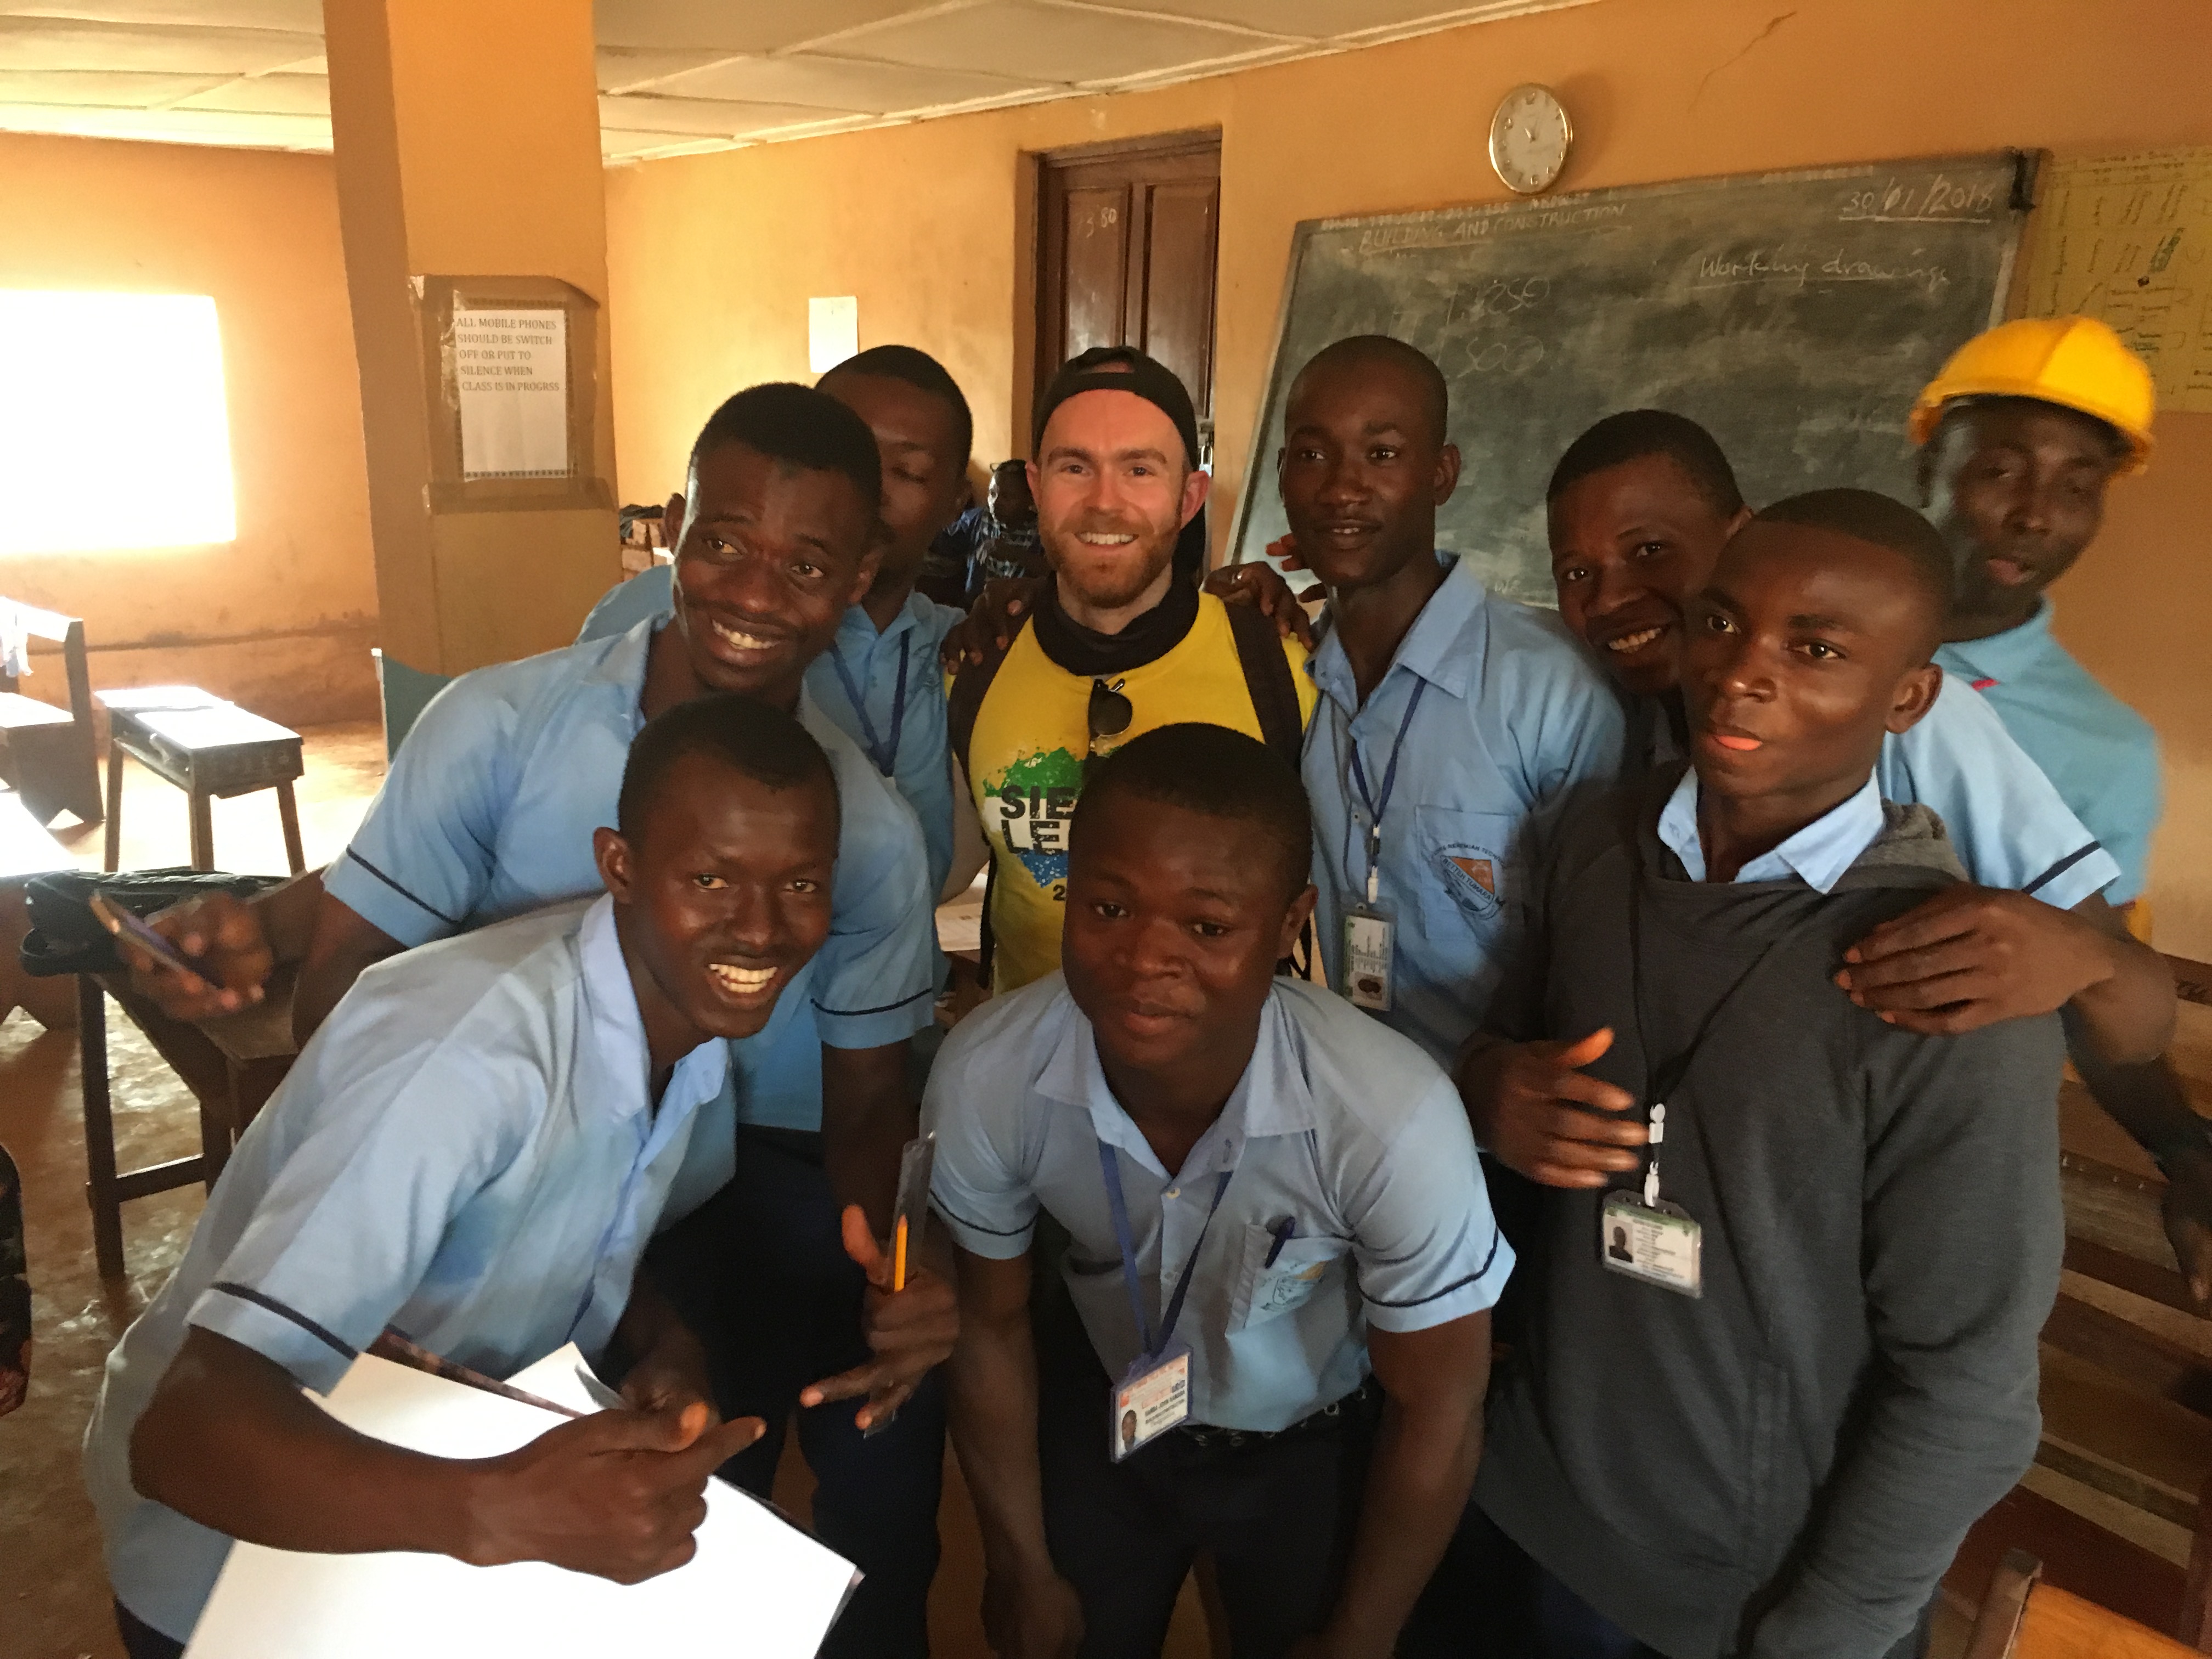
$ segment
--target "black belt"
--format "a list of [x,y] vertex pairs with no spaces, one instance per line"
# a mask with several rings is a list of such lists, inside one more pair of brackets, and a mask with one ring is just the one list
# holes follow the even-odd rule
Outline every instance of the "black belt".
[[1382,1389],[1370,1373],[1357,1389],[1279,1431],[1259,1431],[1231,1428],[1187,1420],[1173,1431],[1203,1447],[1235,1449],[1263,1443],[1279,1443],[1363,1422],[1378,1413],[1382,1398]]

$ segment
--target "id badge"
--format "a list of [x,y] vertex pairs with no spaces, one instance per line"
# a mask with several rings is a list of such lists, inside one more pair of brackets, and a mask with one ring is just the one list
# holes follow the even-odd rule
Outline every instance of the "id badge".
[[1189,1416],[1189,1376],[1191,1351],[1187,1344],[1173,1341],[1157,1360],[1140,1356],[1122,1376],[1111,1397],[1109,1429],[1110,1457],[1117,1464],[1163,1433],[1183,1422]]
[[1346,981],[1342,990],[1356,1007],[1382,1012],[1392,1009],[1392,978],[1395,922],[1389,915],[1379,907],[1370,905],[1352,908],[1344,915]]
[[1606,1268],[1693,1297],[1702,1297],[1701,1225],[1678,1206],[1664,1200],[1648,1206],[1632,1194],[1615,1193],[1607,1197],[1601,1212],[1600,1261]]

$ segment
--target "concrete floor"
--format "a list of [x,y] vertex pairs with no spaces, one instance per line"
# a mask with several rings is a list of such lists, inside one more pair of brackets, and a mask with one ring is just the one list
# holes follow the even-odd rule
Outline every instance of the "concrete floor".
[[[187,1243],[204,1197],[197,1188],[133,1201],[125,1207],[126,1279],[103,1283],[93,1267],[74,1031],[47,1032],[21,1011],[0,1022],[0,1136],[21,1169],[36,1338],[29,1400],[0,1422],[0,1659],[120,1659],[96,1527],[79,1469],[81,1439],[108,1350],[164,1280]],[[125,1169],[191,1154],[199,1147],[196,1104],[182,1084],[111,1003],[107,1034],[118,1158]],[[297,791],[308,866],[327,863],[349,841],[384,772],[381,730],[360,726],[307,732],[307,773]],[[945,1553],[932,1599],[933,1646],[941,1659],[982,1659],[980,1549],[972,1509],[950,1460],[941,1528]],[[122,868],[186,863],[188,832],[183,796],[132,764],[125,775]],[[285,858],[272,795],[214,803],[216,861],[227,870],[282,872]],[[1208,1646],[1194,1595],[1187,1590],[1164,1659],[1203,1659]],[[89,870],[100,867],[104,831],[61,820],[53,830]],[[794,1453],[781,1470],[777,1497],[804,1521],[811,1484]]]

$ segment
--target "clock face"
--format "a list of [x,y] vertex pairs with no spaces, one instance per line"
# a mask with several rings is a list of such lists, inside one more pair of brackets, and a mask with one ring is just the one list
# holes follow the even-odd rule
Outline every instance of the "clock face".
[[1519,194],[1540,192],[1556,181],[1564,167],[1572,140],[1572,129],[1566,112],[1554,94],[1540,85],[1528,84],[1516,88],[1504,98],[1492,119],[1489,141],[1490,161],[1502,182]]

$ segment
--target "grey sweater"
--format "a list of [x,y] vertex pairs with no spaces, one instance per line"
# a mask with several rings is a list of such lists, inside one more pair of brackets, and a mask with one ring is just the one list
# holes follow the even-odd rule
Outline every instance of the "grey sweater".
[[[1968,1527],[2018,1479],[2039,1443],[2037,1336],[2055,1297],[2063,1244],[2055,1101],[2063,1046],[2056,1017],[2013,1021],[1958,1037],[1917,1037],[1856,1008],[1830,981],[1847,946],[1960,874],[1940,822],[1923,808],[1886,805],[1887,828],[1826,896],[1800,881],[1693,884],[1653,831],[1680,765],[1569,811],[1537,905],[1532,1036],[1574,1037],[1611,1025],[1615,1046],[1589,1070],[1646,1101],[1649,1079],[1700,1042],[1667,1102],[1662,1194],[1702,1223],[1704,1296],[1698,1300],[1604,1270],[1600,1262],[1601,1193],[1543,1192],[1523,1232],[1528,1319],[1495,1395],[1475,1498],[1495,1522],[1582,1598],[1669,1659],[1878,1659],[1910,1631]],[[1642,1012],[1632,963],[1629,906],[1637,905]]]

